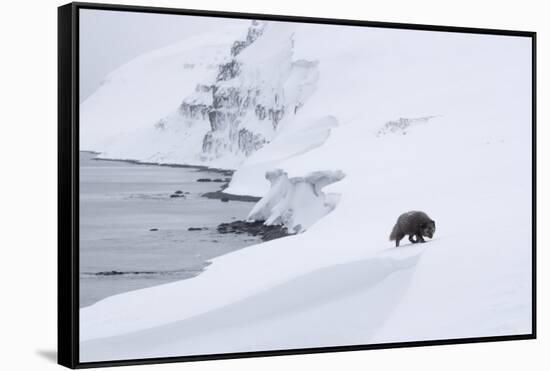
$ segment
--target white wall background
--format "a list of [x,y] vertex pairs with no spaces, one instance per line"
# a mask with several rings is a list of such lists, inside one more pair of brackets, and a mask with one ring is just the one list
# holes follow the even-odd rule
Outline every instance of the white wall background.
[[[0,368],[6,370],[39,370],[60,369],[55,363],[56,335],[56,136],[57,6],[64,2],[57,0],[4,1],[0,17],[0,164],[0,252]],[[538,120],[539,200],[538,204],[539,340],[529,341],[460,345],[235,360],[146,366],[150,369],[199,371],[308,369],[329,370],[337,369],[356,370],[372,369],[465,370],[489,369],[494,370],[543,369],[543,363],[549,362],[550,323],[547,319],[550,277],[545,269],[548,265],[548,235],[549,201],[546,190],[550,185],[550,168],[547,164],[550,159],[550,131],[545,125],[549,100],[546,95],[550,82],[544,66],[550,65],[549,48],[550,27],[544,1],[468,0],[456,1],[408,0],[314,2],[283,0],[261,2],[248,0],[120,1],[129,4],[340,18],[526,30],[538,31],[539,101]]]

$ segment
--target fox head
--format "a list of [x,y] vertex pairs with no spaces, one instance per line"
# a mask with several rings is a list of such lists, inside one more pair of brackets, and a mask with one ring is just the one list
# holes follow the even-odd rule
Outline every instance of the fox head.
[[436,229],[435,222],[436,221],[431,220],[430,221],[422,224],[421,227],[421,231],[422,235],[431,238],[432,239]]

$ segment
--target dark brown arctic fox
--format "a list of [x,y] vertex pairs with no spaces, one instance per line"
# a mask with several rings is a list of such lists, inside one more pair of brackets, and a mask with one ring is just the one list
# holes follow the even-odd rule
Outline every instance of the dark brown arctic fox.
[[425,241],[423,237],[427,237],[432,238],[436,230],[435,223],[426,213],[419,211],[410,211],[400,215],[390,235],[390,241],[396,241],[396,247],[398,247],[401,239],[405,237],[405,235],[409,235],[409,240],[411,243],[415,243],[419,242],[424,243]]

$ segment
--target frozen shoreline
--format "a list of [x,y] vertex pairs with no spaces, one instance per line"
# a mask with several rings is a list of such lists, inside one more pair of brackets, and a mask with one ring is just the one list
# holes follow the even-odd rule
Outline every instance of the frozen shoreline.
[[[150,166],[160,166],[176,168],[196,169],[198,171],[211,172],[218,173],[226,177],[232,177],[235,171],[234,169],[227,169],[211,167],[203,165],[196,165],[172,163],[168,163],[148,162],[131,159],[103,158],[97,158],[98,161],[104,161],[125,162],[130,164]],[[240,195],[223,192],[228,187],[228,182],[223,182],[218,190],[207,192],[202,194],[202,197],[213,199],[226,199],[230,201],[257,202],[262,198],[260,197],[249,195]],[[100,153],[92,151],[80,151],[83,152],[99,155]]]
[[80,305],[84,307],[111,295],[193,277],[199,274],[210,264],[208,259],[260,242],[262,238],[246,233],[221,233],[216,230],[220,224],[244,219],[253,205],[249,203],[232,201],[228,202],[202,197],[204,192],[219,192],[220,182],[196,182],[206,176],[217,179],[220,174],[226,177],[230,175],[229,171],[221,169],[214,170],[198,166],[145,164],[130,160],[96,159],[97,153],[82,151],[81,156],[81,235],[81,290]]

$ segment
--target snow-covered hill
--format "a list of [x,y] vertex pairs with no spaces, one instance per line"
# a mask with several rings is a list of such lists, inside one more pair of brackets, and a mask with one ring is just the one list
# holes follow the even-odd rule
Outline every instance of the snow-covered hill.
[[[176,162],[236,168],[228,193],[263,196],[249,216],[286,224],[299,234],[253,246],[215,259],[206,272],[192,279],[118,295],[81,310],[81,361],[266,350],[529,333],[531,329],[531,67],[529,38],[272,22],[252,24],[234,39],[210,48],[175,47],[167,75],[187,70],[175,68],[199,52],[205,52],[203,72],[174,77],[185,89],[165,78],[151,81],[166,97],[134,89],[148,85],[136,77],[162,70],[162,63],[144,63],[150,56],[139,59],[139,71],[134,74],[132,63],[113,74],[113,81],[127,75],[126,85],[107,83],[83,106],[81,146],[103,152],[101,156],[155,162]],[[437,223],[435,238],[427,244],[394,248],[387,238],[399,213],[415,209],[425,210]],[[114,103],[118,94],[129,98],[119,107]],[[109,110],[100,113],[101,99],[107,99]],[[125,121],[124,131],[116,127],[118,120]],[[139,130],[127,130],[135,122]]]
[[[149,162],[203,164],[234,169],[246,158],[272,139],[285,122],[291,121],[315,89],[318,76],[317,61],[293,58],[293,26],[253,21],[241,39],[224,32],[219,40],[216,35],[197,36],[193,40],[149,54],[123,67],[107,78],[106,86],[83,104],[81,122],[85,129],[81,137],[81,147],[102,152],[102,157],[135,159]],[[118,121],[125,121],[133,129],[122,131]]]

